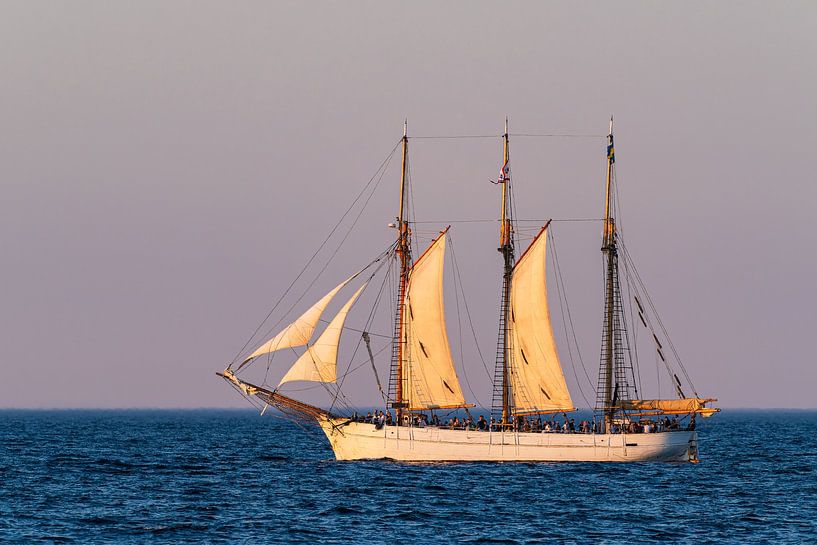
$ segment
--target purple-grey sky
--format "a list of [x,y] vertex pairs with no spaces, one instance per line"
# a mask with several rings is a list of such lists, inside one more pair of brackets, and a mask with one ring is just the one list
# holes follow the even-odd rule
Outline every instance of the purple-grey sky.
[[[0,286],[0,407],[246,406],[239,396],[214,376],[238,350],[399,138],[407,116],[411,135],[499,134],[506,114],[517,133],[564,132],[603,134],[613,113],[624,233],[631,253],[701,394],[717,397],[725,407],[817,407],[817,254],[815,158],[817,147],[817,4],[811,2],[627,3],[361,2],[6,2],[0,18]],[[604,139],[515,138],[510,149],[521,218],[597,218],[603,213]],[[485,219],[498,214],[498,188],[488,183],[500,168],[501,140],[414,140],[410,147],[417,220]],[[598,362],[601,314],[600,226],[593,223],[559,223],[553,226],[582,354],[594,378]],[[481,349],[493,366],[500,271],[496,224],[455,224],[451,231]],[[393,233],[384,226],[395,216],[399,169],[395,160],[339,257],[298,309],[307,305],[387,245]],[[479,398],[490,401],[488,380],[465,335],[467,377]],[[347,390],[362,405],[378,400],[368,373]],[[449,315],[449,333],[458,345],[456,318]]]

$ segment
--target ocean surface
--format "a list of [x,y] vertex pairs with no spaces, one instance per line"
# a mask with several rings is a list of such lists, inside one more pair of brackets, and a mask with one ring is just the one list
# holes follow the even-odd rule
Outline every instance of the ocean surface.
[[695,543],[817,543],[817,411],[725,411],[699,426],[701,464],[649,463],[627,464],[510,464],[482,463],[417,465],[386,462],[337,462],[317,427],[302,428],[279,418],[238,410],[190,410],[0,411],[0,543],[157,544],[379,543],[390,544],[485,543]]

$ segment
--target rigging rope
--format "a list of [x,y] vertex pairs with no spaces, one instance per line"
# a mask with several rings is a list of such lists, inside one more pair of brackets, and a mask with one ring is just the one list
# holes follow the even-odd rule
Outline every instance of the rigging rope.
[[[412,224],[443,224],[466,223],[500,223],[501,219],[491,218],[493,219],[471,219],[449,220],[442,220],[434,221],[426,220],[409,222]],[[546,219],[514,219],[515,224],[521,222],[543,224],[548,221],[555,222],[603,222],[604,218],[573,218],[551,219]]]
[[[459,292],[458,287],[461,288],[461,278],[459,278],[458,267],[454,266],[452,269],[452,275],[454,283],[454,290],[457,314],[460,364],[466,384],[473,398],[479,407],[484,409],[488,407],[478,398],[470,384],[467,372],[467,368],[464,363],[462,328],[462,322],[461,317]],[[449,235],[448,239],[451,250],[452,265],[455,261],[452,238]]]
[[457,276],[460,280],[458,284],[462,297],[466,314],[472,334],[477,352],[484,368],[489,381],[489,382],[493,382],[493,378],[480,348],[471,316],[467,298],[465,295],[463,285],[461,279],[461,275],[452,242],[451,249],[452,259]]
[[[330,413],[335,406],[339,399],[346,409],[352,409],[341,389],[345,379],[360,347],[363,337],[361,336],[358,341],[347,365],[346,371],[342,376],[339,384],[336,379],[335,392],[332,392],[328,383],[321,383],[330,395],[333,395],[332,403],[329,409]],[[390,253],[391,249],[377,258],[380,263],[368,278],[366,285],[368,288],[368,283],[374,278],[389,260],[380,260]],[[364,330],[370,325],[371,319],[377,306],[377,302],[382,292],[382,283],[381,286],[381,291],[378,292],[377,298],[368,319],[364,326]]]
[[627,248],[622,241],[621,247],[626,260],[630,262],[634,273],[634,277],[637,281],[642,293],[658,323],[662,333],[668,344],[687,382],[692,389],[695,396],[698,397],[698,393],[688,373],[672,340],[657,311],[657,309],[651,298],[644,282],[635,266]]
[[[607,138],[607,134],[557,133],[508,133],[508,137],[528,137],[551,138]],[[465,135],[422,135],[408,136],[409,140],[414,139],[486,139],[503,138],[505,134],[469,134]]]
[[[570,331],[579,361],[587,381],[595,396],[597,393],[583,360],[577,339],[570,309],[567,299],[567,291],[561,271],[555,240],[552,231],[548,230],[551,253],[555,267],[556,285],[563,325],[568,348],[568,352],[575,379],[581,395],[588,407],[591,407],[589,400],[585,394],[578,376],[572,353],[571,339],[568,335],[568,331]],[[564,299],[564,307],[562,302]]]
[[[362,206],[354,220],[348,228],[345,234],[333,252],[312,280],[306,287],[301,294],[279,320],[274,325],[270,327],[267,336],[272,332],[297,305],[309,291],[323,274],[348,238],[365,210],[365,209],[381,182],[390,162],[393,151],[380,174],[375,185],[364,202]],[[387,251],[377,258],[374,262],[378,261]],[[363,269],[364,270],[370,266],[373,262]]]
[[[375,179],[379,173],[381,173],[378,182],[372,192],[373,193],[382,178],[385,171],[400,143],[399,140],[381,163],[378,168],[354,199],[351,204],[332,228],[327,236],[303,267],[296,277],[290,284],[265,317],[259,324],[251,336],[233,358],[228,368],[235,364],[238,359],[242,355],[264,325],[308,268],[331,238],[344,220]],[[272,328],[276,327],[283,319],[283,316]],[[286,316],[292,309],[283,315]],[[371,198],[371,194],[366,202]]]
[[[384,287],[391,276],[394,259],[393,258],[397,243],[394,243],[388,253],[389,259],[383,261],[377,269],[372,275],[370,279],[374,277],[387,262],[388,265],[370,313],[364,325],[364,331],[369,329],[377,310],[384,291]],[[363,337],[361,336],[359,339],[346,370],[337,383],[336,391],[333,398],[329,411],[334,407],[339,397],[346,399],[341,390],[346,377],[350,372],[350,368],[360,346]]]

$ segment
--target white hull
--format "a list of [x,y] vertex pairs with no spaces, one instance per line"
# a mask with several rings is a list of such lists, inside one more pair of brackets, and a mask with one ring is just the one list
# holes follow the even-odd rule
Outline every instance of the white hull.
[[546,462],[569,461],[605,462],[655,461],[678,462],[697,462],[697,436],[695,431],[679,431],[644,434],[614,434],[483,432],[430,427],[420,428],[385,426],[379,430],[372,424],[354,422],[346,424],[346,419],[322,418],[319,424],[328,438],[337,460],[387,459],[414,462],[503,461],[537,461]]

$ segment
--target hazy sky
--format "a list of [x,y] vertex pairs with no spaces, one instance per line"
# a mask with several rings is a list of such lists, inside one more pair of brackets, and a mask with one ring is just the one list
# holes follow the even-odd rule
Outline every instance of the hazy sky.
[[[0,287],[0,407],[245,406],[246,402],[214,376],[237,351],[400,137],[405,116],[412,135],[499,134],[506,114],[513,132],[604,134],[610,114],[616,115],[616,149],[624,232],[630,251],[701,394],[717,397],[725,407],[817,407],[817,250],[815,157],[817,153],[817,5],[813,2],[622,3],[466,2],[17,2],[0,3]],[[510,142],[520,217],[598,218],[603,206],[604,139],[517,138]],[[500,167],[500,139],[430,140],[411,141],[411,165],[417,220],[488,219],[498,214],[498,189],[489,183]],[[598,363],[601,317],[600,228],[595,222],[553,224],[583,359],[594,379]],[[481,349],[493,366],[500,273],[496,224],[454,224],[452,235]],[[356,230],[299,310],[384,248],[394,233],[385,227],[396,213],[399,166],[392,163]],[[466,376],[479,398],[490,401],[489,383],[466,335]],[[349,392],[360,404],[378,400],[368,372]],[[449,333],[458,345],[456,318],[449,315]],[[656,374],[650,356],[641,371]]]

